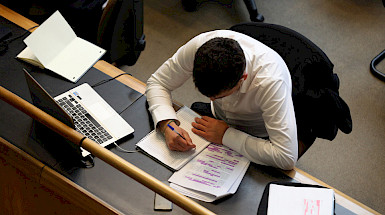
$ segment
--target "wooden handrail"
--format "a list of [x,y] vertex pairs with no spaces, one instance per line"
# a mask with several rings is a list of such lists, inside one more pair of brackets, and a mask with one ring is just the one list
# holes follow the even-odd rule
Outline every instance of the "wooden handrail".
[[[82,143],[82,147],[94,155],[123,173],[128,176],[171,201],[185,210],[193,214],[214,214],[214,213],[190,199],[182,195],[152,176],[135,166],[91,140],[87,138]],[[38,121],[59,134],[74,143],[78,145],[84,136],[55,118],[46,113],[35,106],[28,102],[1,86],[0,87],[0,99],[4,101]]]

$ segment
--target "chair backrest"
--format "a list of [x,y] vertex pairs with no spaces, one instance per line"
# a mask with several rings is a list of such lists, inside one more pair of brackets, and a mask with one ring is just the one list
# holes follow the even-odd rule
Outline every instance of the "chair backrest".
[[[334,66],[333,64],[322,50],[307,38],[295,31],[283,26],[273,24],[261,23],[242,23],[231,27],[230,29],[247,35],[263,43],[278,53],[284,60],[288,67],[293,79],[293,92],[295,95],[297,90],[301,90],[306,87],[313,88],[322,83],[321,85],[333,83],[331,80]],[[329,86],[338,92],[338,86]],[[306,83],[303,81],[306,77]],[[296,80],[297,77],[300,80]]]
[[109,0],[104,10],[99,23],[97,38],[97,44],[108,51],[103,58],[110,62],[123,63],[130,66],[136,63],[141,53],[144,49],[146,44],[145,37],[143,30],[143,1],[127,0]]
[[263,43],[278,53],[283,59],[287,65],[291,74],[293,89],[293,101],[296,115],[299,137],[306,141],[313,141],[317,137],[331,140],[335,138],[338,128],[345,133],[350,133],[352,129],[352,122],[349,108],[339,95],[339,80],[337,75],[333,73],[333,64],[324,52],[320,48],[307,38],[299,33],[286,27],[278,25],[263,23],[249,22],[235,25],[230,28],[231,30],[245,34]]

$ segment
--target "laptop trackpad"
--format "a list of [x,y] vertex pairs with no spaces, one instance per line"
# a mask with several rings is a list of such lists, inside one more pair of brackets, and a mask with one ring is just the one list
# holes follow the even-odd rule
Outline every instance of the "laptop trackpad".
[[107,129],[110,134],[116,138],[119,139],[133,132],[134,131],[132,127],[111,108],[104,103],[102,102],[97,102],[88,106],[89,112],[91,112],[94,116],[98,116],[98,118],[102,124],[105,129]]
[[88,107],[90,112],[94,115],[97,116],[99,120],[103,121],[113,116],[113,112],[108,108],[105,107],[103,103],[98,102],[93,104]]

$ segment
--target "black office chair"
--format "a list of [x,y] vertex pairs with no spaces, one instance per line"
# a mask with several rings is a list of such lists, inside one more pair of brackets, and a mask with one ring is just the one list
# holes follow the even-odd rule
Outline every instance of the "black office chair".
[[[385,57],[385,50],[384,50],[374,58],[373,59],[370,64],[370,69],[373,75],[380,79],[380,80],[385,81],[385,73],[381,72],[382,71],[377,70],[376,65],[382,61]],[[383,5],[385,8],[385,0],[382,0]]]
[[385,73],[384,73],[380,71],[376,68],[377,64],[381,62],[385,57],[385,50],[384,50],[379,54],[371,61],[370,65],[370,69],[373,75],[380,79],[380,80],[385,81]]
[[236,31],[250,36],[263,43],[277,52],[283,59],[287,65],[291,74],[293,91],[292,94],[297,123],[298,137],[305,145],[303,149],[300,149],[299,157],[311,146],[317,137],[330,140],[334,139],[339,129],[346,134],[352,132],[352,121],[349,108],[348,106],[339,95],[339,80],[337,74],[333,73],[333,64],[322,50],[307,38],[295,31],[285,27],[273,24],[251,22],[249,23],[242,23],[231,27],[230,30]]
[[[254,0],[244,0],[244,2],[246,6],[250,16],[250,20],[254,22],[263,22],[264,20],[264,19],[263,15],[259,14],[257,8],[256,4]],[[198,1],[200,0],[181,0],[182,4],[185,10],[191,12],[197,10],[198,4],[199,4]]]

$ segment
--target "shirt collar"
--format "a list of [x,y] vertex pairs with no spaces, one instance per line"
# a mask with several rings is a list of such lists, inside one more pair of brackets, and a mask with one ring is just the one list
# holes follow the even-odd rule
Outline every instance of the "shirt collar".
[[239,92],[242,93],[246,93],[247,89],[249,88],[251,77],[249,76],[248,69],[248,65],[246,62],[245,72],[243,73],[248,75],[247,76],[246,80],[243,80],[240,87]]

